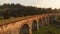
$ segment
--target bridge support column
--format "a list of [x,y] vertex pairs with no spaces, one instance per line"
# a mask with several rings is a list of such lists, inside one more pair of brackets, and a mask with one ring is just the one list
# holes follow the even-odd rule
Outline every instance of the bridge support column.
[[45,25],[46,23],[46,18],[42,18],[42,25]]
[[30,26],[29,32],[30,30],[30,34],[32,34],[32,28]]
[[29,25],[29,30],[30,34],[32,34],[32,24]]
[[45,17],[45,24],[49,25],[49,19],[50,21],[49,17]]
[[48,22],[48,20],[45,16],[45,21],[44,19],[46,26]]
[[42,20],[42,26],[44,23],[44,19],[40,19]]
[[49,26],[49,21],[50,21],[49,17],[47,17],[47,23]]
[[56,13],[55,18],[55,20],[57,20],[57,16],[58,17]]
[[20,33],[18,29],[14,31],[17,31],[15,32],[13,33],[15,34],[19,34]]
[[37,31],[39,31],[39,23],[37,19]]

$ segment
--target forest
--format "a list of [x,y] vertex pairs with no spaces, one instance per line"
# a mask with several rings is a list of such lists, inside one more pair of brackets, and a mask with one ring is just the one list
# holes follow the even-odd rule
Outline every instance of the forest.
[[59,12],[58,9],[46,8],[39,8],[31,6],[26,6],[19,4],[15,4],[11,3],[13,4],[6,4],[0,5],[0,19],[8,19],[12,17],[14,18],[17,17],[22,17],[34,15],[39,14],[44,14],[51,13],[55,13]]

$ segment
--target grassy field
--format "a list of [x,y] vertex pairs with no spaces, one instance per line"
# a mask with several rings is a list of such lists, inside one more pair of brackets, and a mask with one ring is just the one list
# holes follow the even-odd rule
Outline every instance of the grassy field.
[[57,28],[51,25],[47,25],[49,26],[43,26],[39,27],[39,31],[38,32],[36,31],[33,32],[33,34],[60,34],[60,28]]

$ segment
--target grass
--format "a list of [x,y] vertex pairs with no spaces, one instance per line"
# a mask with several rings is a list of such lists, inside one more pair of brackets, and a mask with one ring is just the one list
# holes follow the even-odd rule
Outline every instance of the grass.
[[39,27],[39,31],[38,32],[36,31],[33,32],[33,34],[60,34],[60,28],[57,28],[51,25],[47,25],[49,26],[43,26]]

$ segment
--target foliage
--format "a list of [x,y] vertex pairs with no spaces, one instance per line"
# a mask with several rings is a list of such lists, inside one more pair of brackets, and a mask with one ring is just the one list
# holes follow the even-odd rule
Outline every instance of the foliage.
[[0,16],[4,18],[2,19],[9,19],[11,17],[15,17],[13,18],[18,17],[27,16],[31,15],[40,14],[53,13],[57,12],[57,9],[52,10],[51,8],[40,8],[29,6],[25,6],[18,4],[3,4],[5,5],[0,5]]

